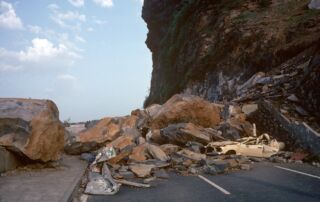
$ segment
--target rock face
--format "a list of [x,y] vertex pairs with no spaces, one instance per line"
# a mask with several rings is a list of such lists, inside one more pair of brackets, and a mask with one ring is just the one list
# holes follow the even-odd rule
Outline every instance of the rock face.
[[57,160],[60,158],[60,154],[64,146],[64,137],[65,131],[63,126],[59,119],[59,113],[57,107],[52,101],[46,100],[22,99],[18,99],[0,98],[0,146],[3,146],[10,150],[23,155],[32,160],[39,160],[45,162],[53,160]]
[[299,86],[301,87],[297,90],[297,91],[302,99],[301,100],[304,105],[311,112],[320,120],[320,93],[319,89],[320,83],[320,45],[319,45],[314,56],[309,64],[309,66],[305,69],[304,76],[304,77]]
[[167,101],[164,105],[160,107],[156,114],[155,112],[151,118],[151,127],[158,129],[163,128],[173,123],[185,123],[189,122],[205,127],[212,127],[216,125],[220,122],[220,112],[219,108],[215,105],[199,97],[187,95],[177,94]]
[[[312,0],[290,1],[272,0],[261,0],[257,1],[247,0],[213,0],[145,0],[142,15],[147,24],[149,31],[146,43],[152,52],[153,66],[150,94],[145,102],[145,107],[155,103],[161,104],[165,102],[174,94],[184,92],[200,96],[210,100],[231,100],[239,96],[239,90],[247,80],[258,72],[267,72],[290,60],[294,59],[300,54],[304,54],[305,61],[313,55],[309,50],[319,43],[320,29],[320,10],[314,9],[308,9],[308,5],[315,5],[320,1]],[[257,78],[260,86],[273,78]],[[267,86],[263,89],[267,91]]]

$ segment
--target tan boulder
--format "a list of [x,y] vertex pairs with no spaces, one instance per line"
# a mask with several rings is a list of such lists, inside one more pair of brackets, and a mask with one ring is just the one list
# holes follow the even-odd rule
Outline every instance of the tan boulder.
[[138,162],[147,160],[148,156],[148,148],[146,143],[139,145],[133,149],[133,150],[130,156],[129,157],[130,160],[136,161]]
[[108,117],[101,120],[95,125],[87,130],[83,131],[79,134],[79,141],[83,143],[86,142],[90,142],[103,143],[107,141],[112,141],[118,137],[119,137],[123,129],[124,130],[125,130],[129,128],[135,128],[137,123],[138,117],[136,116],[127,116],[123,117],[119,117],[111,118]]
[[119,137],[131,133],[136,137],[140,135],[136,128],[138,117],[133,115],[130,116],[118,117],[111,118],[111,117],[104,118],[98,121],[90,127],[85,130],[81,130],[78,134],[70,133],[67,138],[67,143],[65,146],[65,151],[69,154],[80,154],[86,152],[92,151],[97,149],[107,142],[110,142],[117,139]]
[[171,124],[167,127],[162,129],[161,130],[160,134],[162,139],[160,140],[163,142],[175,144],[183,146],[188,142],[191,141],[199,142],[203,144],[208,144],[212,139],[216,139],[217,135],[215,131],[210,129],[204,128],[200,126],[198,126],[192,123],[180,123],[178,124]]
[[107,144],[107,147],[111,147],[111,146],[115,148],[115,149],[122,150],[127,147],[131,145],[135,145],[135,141],[140,137],[140,134],[138,130],[136,129],[128,128],[130,129],[125,129],[119,137],[113,141]]
[[154,117],[160,110],[162,106],[162,105],[157,104],[153,104],[151,105],[145,109],[146,113],[151,117]]
[[157,129],[164,128],[170,124],[175,123],[189,122],[205,127],[212,127],[216,125],[220,122],[220,110],[216,105],[196,96],[188,95],[176,94],[163,105],[161,107],[157,106],[155,112],[150,113],[151,117],[151,128]]
[[19,153],[20,152],[32,160],[39,160],[45,162],[59,159],[64,146],[64,138],[65,130],[63,125],[59,119],[59,112],[57,106],[51,100],[20,99],[0,98],[0,145],[8,148]]
[[89,142],[103,143],[107,141],[111,141],[119,137],[121,130],[121,126],[119,123],[119,119],[117,118],[103,118],[103,119],[99,121],[96,125],[91,128],[80,133],[78,137],[80,142],[84,143]]
[[151,130],[147,133],[146,138],[149,142],[152,142],[160,144],[164,144],[166,143],[166,139],[165,139],[161,136],[160,131],[159,129],[153,129],[155,130]]
[[129,169],[135,174],[139,177],[143,178],[147,177],[151,175],[151,170],[156,167],[154,165],[144,164],[133,164],[129,166]]
[[121,150],[130,145],[134,144],[134,138],[130,136],[121,136],[119,137],[115,140],[110,143],[107,144],[107,147],[113,146],[116,149]]
[[181,148],[179,146],[171,144],[164,144],[160,146],[163,151],[168,155],[170,155],[174,153],[179,151]]
[[129,128],[136,128],[137,124],[137,122],[139,119],[139,117],[134,115],[130,115],[132,116],[127,116],[123,117],[122,122],[123,120],[121,127],[123,130]]
[[170,159],[166,154],[161,148],[161,147],[151,144],[148,144],[148,150],[151,155],[154,159],[157,159],[163,161],[168,161]]
[[242,119],[230,118],[227,122],[230,126],[230,127],[234,128],[239,132],[241,137],[246,136],[252,136],[253,134],[253,127],[251,123]]

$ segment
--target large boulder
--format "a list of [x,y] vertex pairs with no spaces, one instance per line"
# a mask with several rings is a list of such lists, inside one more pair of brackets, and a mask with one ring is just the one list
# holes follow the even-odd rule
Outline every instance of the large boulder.
[[79,154],[95,150],[106,144],[107,142],[111,142],[115,140],[121,136],[126,134],[126,132],[137,128],[137,124],[139,120],[139,117],[134,115],[129,116],[109,118],[104,118],[92,125],[88,128],[84,130],[79,131],[78,134],[72,132],[71,127],[67,128],[68,134],[66,138],[67,142],[64,149],[65,149],[66,153],[71,154]]
[[79,142],[83,143],[90,142],[103,143],[107,141],[111,141],[117,138],[120,134],[121,130],[121,125],[118,123],[120,122],[119,118],[105,118],[101,120],[95,125],[87,130],[80,132],[80,133],[78,137],[79,138]]
[[25,156],[32,160],[37,160],[45,162],[60,159],[60,154],[64,146],[64,136],[65,132],[63,124],[59,121],[59,112],[57,107],[54,102],[47,100],[23,99],[0,98],[0,145],[23,156]]
[[112,141],[118,137],[120,136],[122,129],[133,128],[135,128],[137,123],[138,117],[136,116],[125,116],[127,117],[106,118],[103,119],[99,121],[96,125],[89,129],[84,131],[79,134],[79,141],[83,143],[88,142],[95,142],[99,144],[108,141]]
[[[153,142],[154,141],[160,144],[165,143],[177,144],[175,145],[185,146],[187,142],[192,141],[198,142],[203,144],[207,144],[213,140],[223,140],[223,139],[217,131],[213,129],[208,128],[204,128],[200,126],[197,126],[192,123],[181,123],[177,124],[171,124],[167,127],[160,130],[160,138],[155,139],[151,138]],[[161,140],[160,142],[158,141]]]
[[199,97],[190,95],[178,94],[169,99],[160,109],[157,105],[157,110],[153,110],[151,118],[151,127],[155,129],[163,128],[169,125],[175,123],[193,123],[205,127],[212,127],[216,125],[220,122],[220,112],[219,108],[215,105]]

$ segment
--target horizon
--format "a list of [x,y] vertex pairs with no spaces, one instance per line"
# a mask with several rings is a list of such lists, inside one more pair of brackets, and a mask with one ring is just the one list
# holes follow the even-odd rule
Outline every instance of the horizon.
[[128,115],[134,109],[142,107],[150,85],[152,66],[151,53],[145,44],[148,30],[141,16],[143,1],[139,0],[120,1],[114,0],[66,0],[57,2],[50,0],[38,1],[34,0],[28,1],[13,1],[5,0],[0,2],[0,32],[2,36],[0,40],[0,97],[43,99],[49,99],[57,104],[60,114],[60,120],[71,120],[71,122],[80,122],[99,119],[110,116],[119,116]]

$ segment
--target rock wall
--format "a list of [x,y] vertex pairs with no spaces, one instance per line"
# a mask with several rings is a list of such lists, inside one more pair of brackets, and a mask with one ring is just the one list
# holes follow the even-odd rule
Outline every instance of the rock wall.
[[302,148],[307,150],[313,154],[320,156],[320,134],[314,130],[307,124],[304,122],[300,123],[291,121],[278,111],[280,110],[270,102],[265,100],[261,100],[258,105],[258,109],[252,117],[251,121],[255,122],[260,130],[259,133],[264,133],[266,132],[271,134],[275,137],[284,142],[285,142],[287,150],[293,150],[296,148]]
[[297,91],[298,95],[302,98],[302,102],[306,108],[307,109],[312,112],[317,118],[319,122],[320,118],[320,93],[319,89],[320,81],[320,45],[319,45],[308,67],[305,69],[304,76],[299,85],[299,89]]
[[268,72],[289,60],[293,59],[298,55],[311,49],[319,43],[320,35],[320,10],[307,8],[311,0],[302,0],[298,1],[292,0],[214,0],[145,0],[142,15],[147,24],[149,31],[146,43],[152,52],[153,68],[150,93],[145,102],[145,106],[155,103],[162,104],[174,94],[182,92],[198,95],[209,100],[230,100],[237,97],[236,89],[258,71]]

